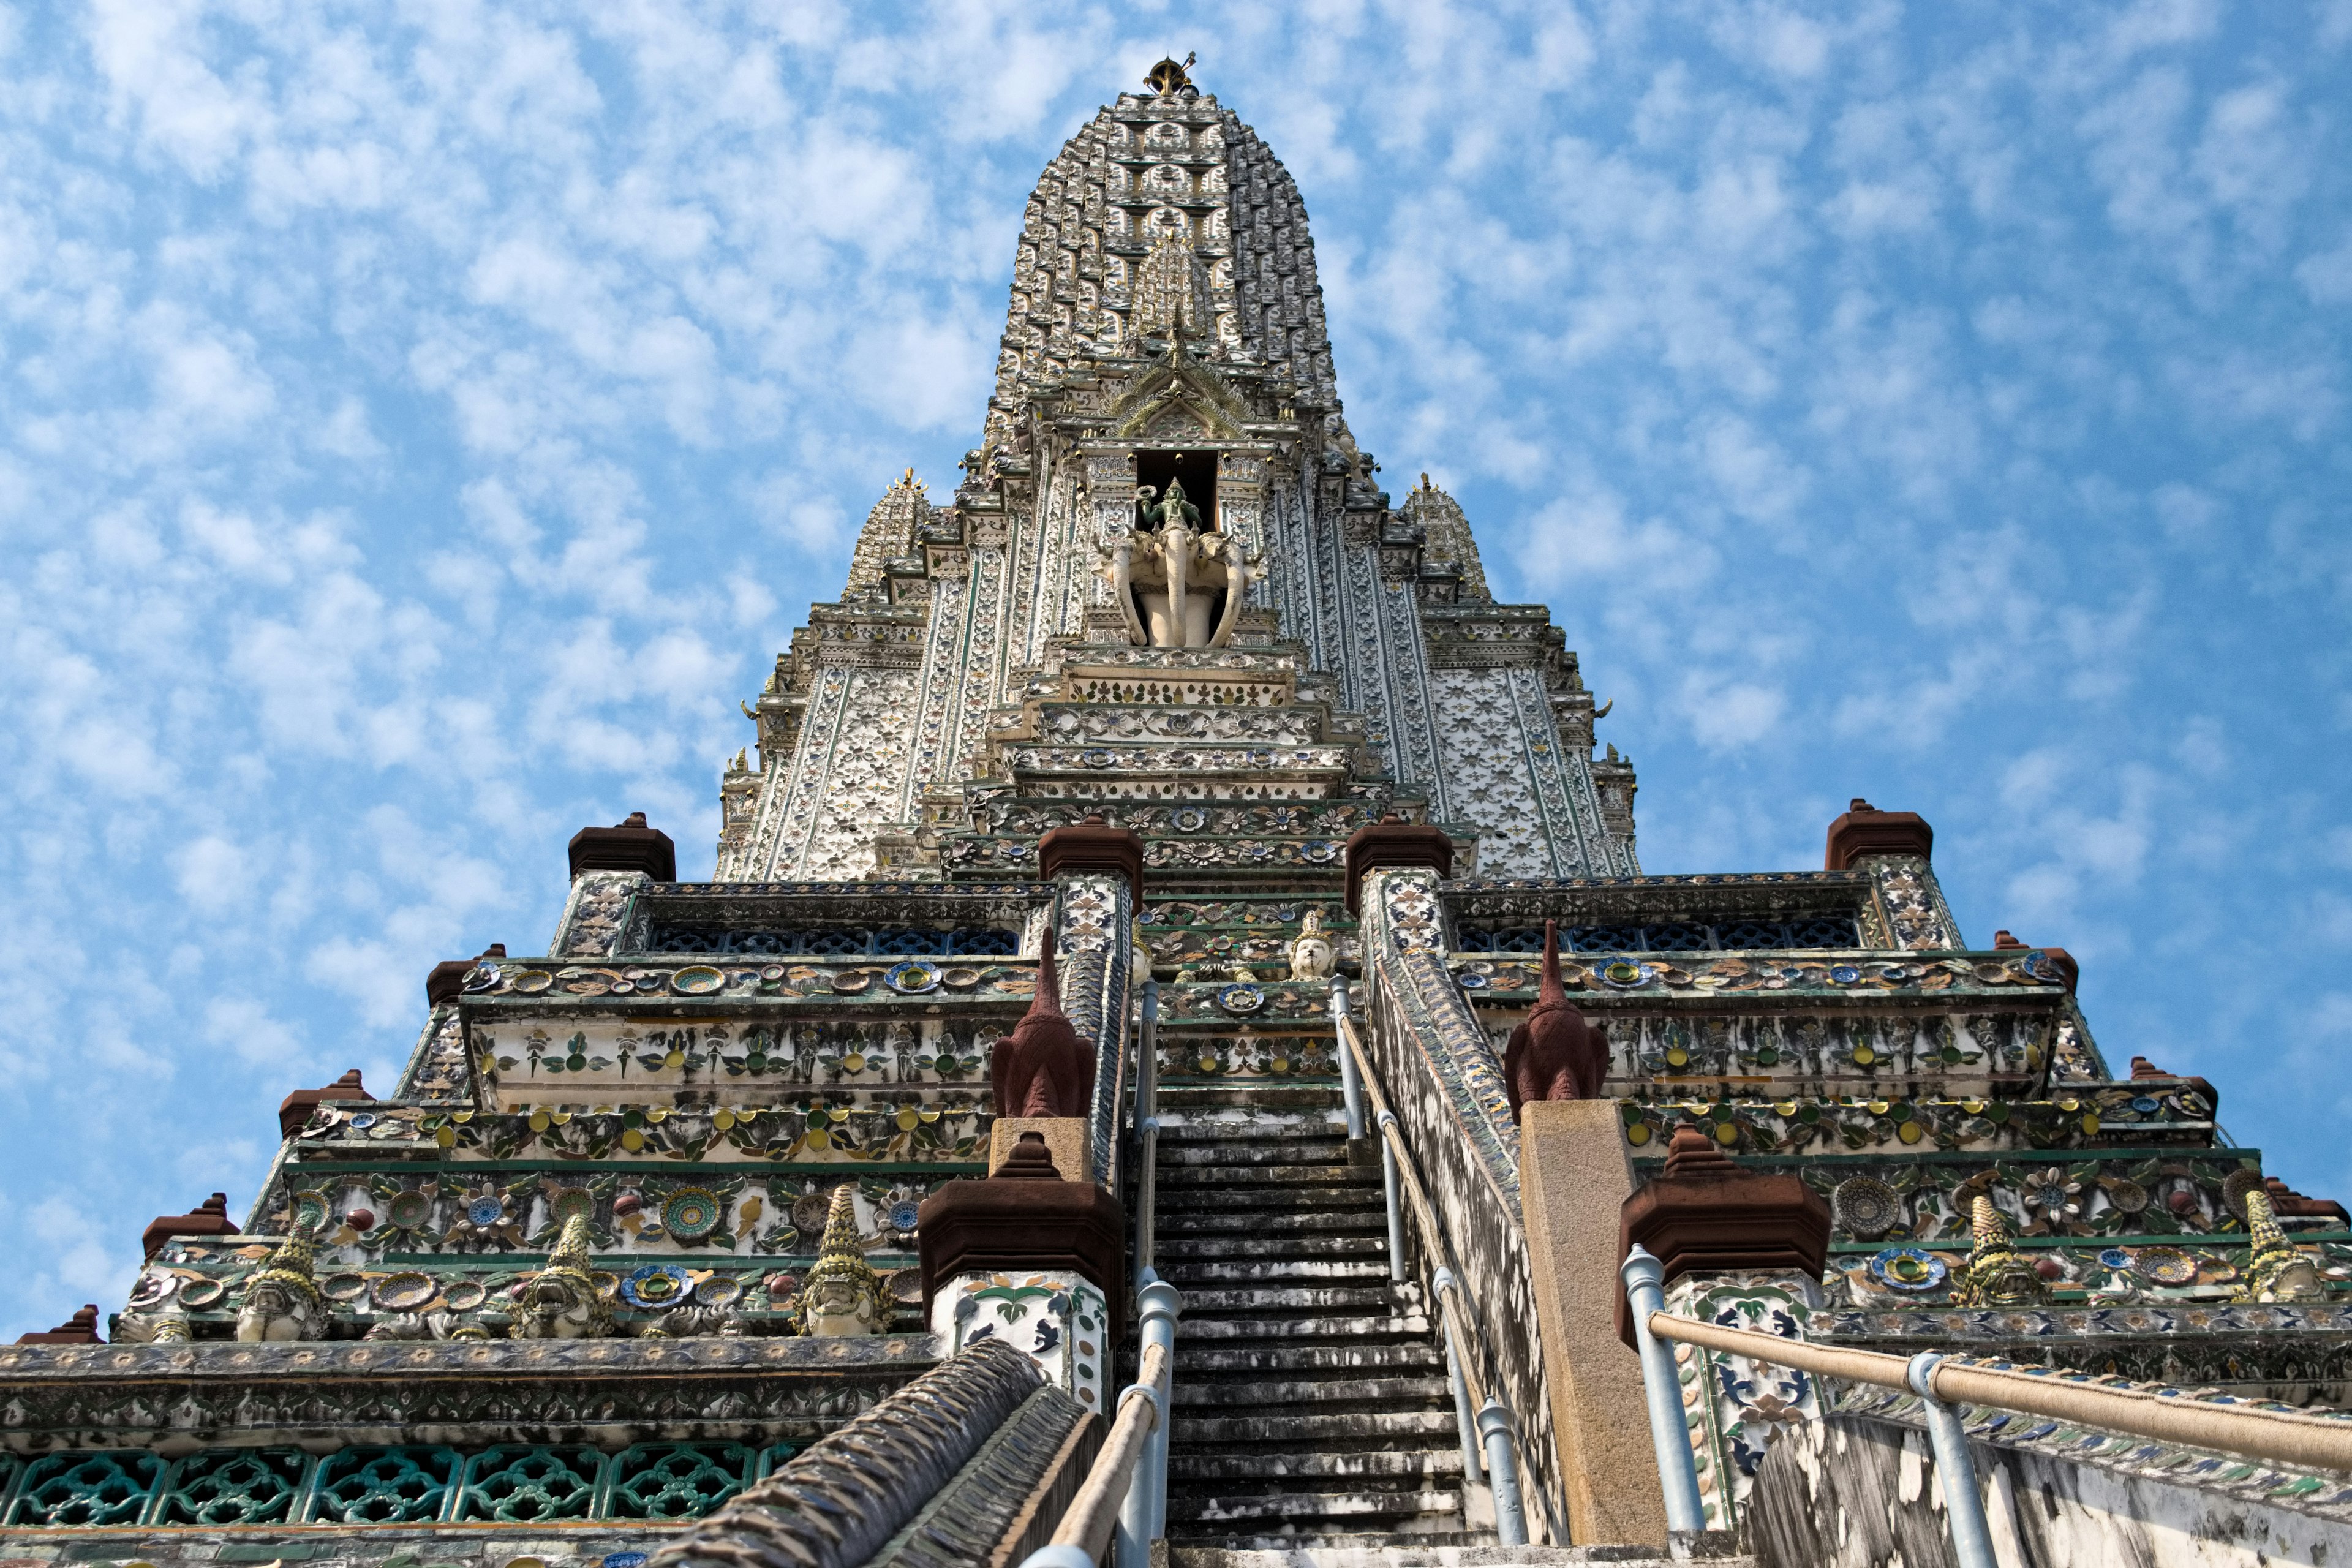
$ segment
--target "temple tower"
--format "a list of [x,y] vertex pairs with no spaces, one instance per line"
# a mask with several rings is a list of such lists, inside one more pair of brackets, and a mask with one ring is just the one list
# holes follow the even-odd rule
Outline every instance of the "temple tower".
[[[1830,826],[1821,869],[1650,877],[1636,860],[1632,764],[1595,739],[1595,703],[1543,607],[1495,603],[1470,521],[1425,475],[1396,503],[1344,418],[1303,202],[1266,144],[1170,59],[1070,138],[1028,201],[994,387],[951,492],[903,471],[864,522],[839,599],[814,606],[747,712],[755,732],[721,773],[722,827],[710,879],[682,881],[675,845],[640,815],[573,838],[563,914],[540,953],[491,945],[426,976],[425,1025],[400,1083],[378,1095],[354,1075],[286,1100],[278,1156],[241,1218],[221,1195],[151,1225],[131,1297],[0,1353],[0,1520],[19,1558],[544,1568],[550,1563],[1014,1562],[1052,1531],[1139,1362],[1137,1325],[1180,1293],[1161,1526],[1181,1566],[1201,1551],[1665,1543],[1665,1515],[1615,1269],[1633,1243],[1658,1256],[1674,1310],[1857,1348],[1955,1351],[2329,1408],[2350,1403],[2346,1211],[2287,1191],[2220,1131],[2213,1085],[2101,1054],[2063,948],[1966,941],[1937,883],[1928,824],[1858,800]],[[1685,1352],[1685,1412],[1709,1528],[1738,1532],[1820,1489],[1827,1424],[1898,1457],[1916,1413],[1735,1357]]]

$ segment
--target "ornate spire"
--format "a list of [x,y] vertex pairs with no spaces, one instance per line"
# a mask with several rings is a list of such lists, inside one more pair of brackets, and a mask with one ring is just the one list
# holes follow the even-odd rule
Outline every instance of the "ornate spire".
[[866,1261],[856,1218],[854,1184],[845,1183],[835,1188],[821,1244],[819,1259],[807,1275],[799,1300],[802,1334],[820,1336],[858,1335],[882,1331],[887,1327],[891,1299],[887,1282]]
[[2277,1220],[2270,1194],[2259,1187],[2249,1191],[2243,1202],[2251,1245],[2238,1300],[2259,1302],[2275,1302],[2316,1300],[2325,1298],[2326,1287],[2314,1263],[2289,1240]]
[[1979,1192],[1971,1204],[1972,1252],[1953,1298],[1961,1306],[2004,1307],[2030,1304],[2046,1299],[2046,1287],[2031,1261],[2014,1246],[2006,1220],[1990,1194]]
[[589,1217],[582,1214],[573,1214],[565,1219],[555,1247],[549,1256],[547,1267],[548,1271],[562,1270],[587,1278],[591,1266]]
[[251,1277],[251,1283],[268,1279],[299,1292],[315,1302],[320,1298],[315,1283],[314,1266],[315,1248],[311,1234],[307,1228],[299,1227],[275,1249],[260,1269]]
[[1433,565],[1450,564],[1458,574],[1457,601],[1464,603],[1491,603],[1492,596],[1474,534],[1462,508],[1447,492],[1433,486],[1424,471],[1418,487],[1409,492],[1402,510],[1409,521],[1419,524],[1423,531],[1424,559]]
[[887,593],[885,568],[889,560],[914,551],[918,528],[929,519],[931,511],[925,487],[908,467],[901,479],[892,484],[868,514],[854,550],[845,599],[880,598]]

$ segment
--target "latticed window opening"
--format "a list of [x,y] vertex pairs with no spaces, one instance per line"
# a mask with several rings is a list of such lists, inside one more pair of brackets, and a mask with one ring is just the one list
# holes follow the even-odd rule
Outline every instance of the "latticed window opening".
[[800,929],[730,928],[658,924],[650,932],[647,952],[662,953],[832,957],[860,956],[1013,956],[1018,951],[1019,932],[986,928],[940,929],[835,927]]
[[617,1519],[679,1520],[701,1517],[747,1486],[757,1470],[761,1456],[757,1448],[736,1445],[649,1444],[635,1446],[613,1457],[599,1515]]
[[593,1519],[667,1521],[700,1518],[775,1468],[797,1449],[793,1444],[652,1443],[607,1453],[587,1447],[500,1445],[471,1454],[438,1446],[353,1447],[318,1458],[294,1449],[208,1449],[168,1462],[146,1450],[66,1453],[26,1458],[0,1455],[0,1523],[21,1528],[184,1525],[520,1522]]
[[309,1457],[299,1450],[251,1450],[202,1453],[177,1459],[163,1480],[151,1522],[164,1524],[226,1525],[283,1521],[292,1518],[310,1467]]
[[452,1447],[349,1447],[325,1458],[318,1468],[315,1503],[309,1516],[314,1521],[388,1523],[438,1521],[446,1513],[454,1480],[464,1461]]
[[[1560,929],[1562,951],[1580,952],[1658,952],[1860,947],[1861,939],[1856,919],[1844,913],[1825,913],[1780,920],[1729,917],[1641,924],[1623,923],[1567,926]],[[1462,933],[1463,950],[1536,954],[1542,949],[1543,931],[1538,925],[1465,930]]]
[[594,1449],[500,1445],[467,1460],[460,1519],[522,1522],[587,1518],[590,1514],[601,1472],[602,1456]]

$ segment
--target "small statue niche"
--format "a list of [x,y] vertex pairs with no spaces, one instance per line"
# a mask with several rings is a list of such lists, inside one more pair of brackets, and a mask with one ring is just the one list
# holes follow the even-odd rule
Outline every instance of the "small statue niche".
[[[1184,485],[1181,471],[1170,472],[1164,491],[1148,483],[1138,486],[1139,525],[1109,547],[1109,579],[1135,644],[1165,648],[1220,648],[1229,643],[1256,564],[1237,541],[1217,530],[1213,508],[1213,478],[1209,488],[1210,507],[1206,511]],[[1213,476],[1213,454],[1175,453],[1162,456],[1177,458],[1207,458]]]

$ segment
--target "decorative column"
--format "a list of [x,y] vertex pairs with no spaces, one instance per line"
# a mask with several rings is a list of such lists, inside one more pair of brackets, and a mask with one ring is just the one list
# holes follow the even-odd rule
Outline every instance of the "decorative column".
[[[1672,1140],[1664,1171],[1624,1202],[1620,1215],[1619,1257],[1638,1244],[1661,1260],[1666,1312],[1803,1341],[1811,1314],[1822,1305],[1820,1285],[1832,1220],[1827,1205],[1795,1174],[1770,1174],[1740,1167],[1697,1129],[1684,1128]],[[1767,1444],[1778,1430],[1821,1414],[1817,1384],[1811,1375],[1738,1355],[1676,1343],[1675,1347],[1706,1528],[1734,1530]],[[1618,1334],[1629,1347],[1633,1342],[1630,1310],[1621,1292],[1617,1307]]]
[[648,826],[644,812],[635,812],[611,828],[583,828],[568,846],[572,886],[550,951],[551,956],[599,957],[609,955],[618,944],[638,894],[652,883],[676,881],[675,845],[667,834]]
[[1132,949],[1129,937],[1141,888],[1143,848],[1139,837],[1092,815],[1079,824],[1048,830],[1038,839],[1038,874],[1056,886],[1055,924],[1062,1008],[1079,1035],[1095,1047],[1097,1066],[1087,1137],[1095,1179],[1117,1188],[1115,1152],[1129,1034]]
[[990,1177],[953,1179],[923,1202],[919,1212],[919,1247],[927,1319],[950,1355],[982,1339],[994,1337],[1030,1356],[1046,1378],[1069,1392],[1087,1410],[1108,1415],[1109,1351],[1124,1332],[1124,1210],[1116,1198],[1097,1184],[1063,1180],[1039,1132],[1022,1137],[1011,1157]]
[[1877,903],[1893,946],[1908,950],[1949,950],[1964,945],[1931,868],[1933,828],[1916,813],[1881,811],[1858,796],[1828,828],[1824,866],[1828,870],[1866,869],[1872,874]]

